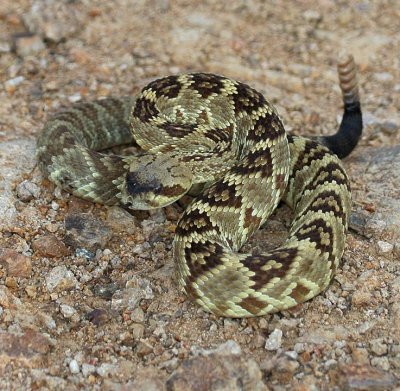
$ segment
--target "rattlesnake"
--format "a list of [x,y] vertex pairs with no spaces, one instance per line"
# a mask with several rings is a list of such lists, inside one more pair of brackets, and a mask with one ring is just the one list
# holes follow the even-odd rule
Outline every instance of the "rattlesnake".
[[[206,310],[219,315],[234,317],[255,316],[290,308],[315,296],[328,286],[344,251],[345,237],[351,205],[349,181],[339,159],[349,154],[357,143],[362,131],[362,120],[353,57],[349,57],[339,63],[338,69],[344,104],[344,115],[338,134],[313,139],[286,135],[281,120],[273,107],[259,92],[244,84],[225,77],[203,73],[175,75],[156,80],[145,87],[137,98],[109,98],[89,103],[80,103],[52,117],[45,125],[38,139],[37,154],[40,168],[46,177],[69,192],[81,198],[108,205],[118,204],[133,209],[150,209],[171,204],[191,189],[200,192],[184,212],[177,225],[173,248],[180,287]],[[270,252],[257,255],[239,253],[240,248],[267,219],[281,199],[293,209],[294,216],[287,240],[282,246]],[[137,156],[120,156],[101,153],[97,151],[134,141],[143,151]]]

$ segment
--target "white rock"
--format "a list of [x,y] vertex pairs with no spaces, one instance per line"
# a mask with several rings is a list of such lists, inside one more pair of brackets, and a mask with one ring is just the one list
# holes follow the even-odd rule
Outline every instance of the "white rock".
[[193,346],[191,350],[194,355],[197,356],[199,355],[204,356],[208,356],[212,354],[222,355],[223,356],[236,355],[240,355],[241,353],[241,348],[236,342],[232,340],[229,340],[225,342],[212,349],[206,349],[195,346]]
[[69,368],[72,374],[76,374],[79,373],[80,370],[78,362],[74,359],[72,360],[71,360],[69,364]]
[[393,250],[394,249],[394,245],[385,241],[378,241],[377,244],[379,252],[383,254],[391,253]]
[[285,354],[287,356],[294,360],[297,360],[298,358],[298,354],[297,352],[293,350],[294,351],[286,351]]
[[81,100],[82,98],[81,94],[79,92],[77,93],[76,93],[68,97],[68,99],[71,103],[75,103]]
[[299,353],[303,353],[304,352],[306,347],[305,344],[306,343],[296,343],[294,346],[294,351],[299,354]]
[[64,317],[67,318],[71,318],[77,311],[72,307],[68,305],[64,304],[63,303],[60,307],[60,310]]
[[52,200],[51,205],[52,210],[57,211],[59,208],[59,204],[57,202],[53,201]]
[[67,269],[65,265],[57,266],[52,269],[48,274],[45,279],[47,288],[49,292],[59,292],[64,290],[68,290],[72,289],[76,287],[78,283],[74,275],[71,271]]
[[91,374],[96,372],[96,367],[94,365],[83,363],[82,366],[81,370],[84,377],[88,377]]
[[278,349],[281,347],[283,331],[279,329],[275,329],[269,336],[267,340],[266,339],[265,348],[266,350],[273,351]]
[[96,370],[97,374],[102,377],[106,377],[110,375],[111,374],[115,373],[116,369],[116,365],[107,363],[102,363]]
[[11,87],[15,87],[22,83],[25,79],[23,76],[18,76],[16,77],[8,80],[4,82],[6,89]]
[[321,20],[322,18],[321,14],[318,11],[310,9],[308,10],[306,10],[303,14],[304,19],[310,22],[316,22]]
[[233,340],[229,340],[224,343],[218,346],[217,348],[213,350],[213,353],[216,353],[222,355],[230,355],[232,354],[237,355],[241,354],[241,349],[239,345],[234,341]]

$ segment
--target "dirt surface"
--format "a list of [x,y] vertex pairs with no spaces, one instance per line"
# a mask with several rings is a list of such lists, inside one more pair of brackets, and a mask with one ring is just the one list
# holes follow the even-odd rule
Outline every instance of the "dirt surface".
[[[230,2],[97,0],[53,1],[3,0],[0,5],[0,190],[0,389],[221,390],[399,390],[400,362],[400,67],[399,8],[394,1],[362,1],[353,3],[338,1],[295,1],[273,2],[234,0]],[[171,246],[175,227],[183,206],[177,204],[160,211],[129,213],[119,208],[95,205],[73,198],[42,178],[35,165],[35,139],[49,114],[80,100],[135,94],[152,79],[174,73],[196,71],[220,73],[247,83],[263,92],[278,109],[288,131],[298,134],[328,134],[336,131],[342,108],[335,67],[340,49],[353,53],[358,65],[365,127],[360,145],[344,163],[353,185],[354,208],[343,264],[327,292],[290,311],[254,319],[223,319],[205,313],[180,293],[174,280]],[[273,247],[281,242],[291,217],[288,210],[282,207],[245,247],[254,252]]]

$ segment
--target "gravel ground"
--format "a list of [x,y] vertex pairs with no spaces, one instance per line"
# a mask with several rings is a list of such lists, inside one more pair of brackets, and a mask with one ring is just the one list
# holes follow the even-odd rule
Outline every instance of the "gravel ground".
[[[230,2],[100,0],[52,1],[3,0],[0,5],[0,190],[0,390],[50,389],[149,390],[400,390],[400,113],[400,40],[398,32],[400,13],[395,1],[330,1],[279,1],[234,0]],[[43,179],[35,166],[35,139],[48,115],[79,100],[133,94],[155,77],[186,71],[216,72],[246,82],[263,92],[276,105],[289,131],[298,134],[328,134],[336,131],[342,110],[335,66],[337,55],[342,48],[352,53],[358,63],[365,127],[360,145],[344,163],[352,181],[354,205],[343,265],[328,290],[313,300],[283,313],[252,319],[222,319],[205,313],[185,298],[175,285],[171,249],[174,230],[183,206],[174,205],[160,211],[129,213],[117,207],[106,208],[71,197]],[[255,252],[278,245],[286,232],[291,213],[283,206],[245,247]]]

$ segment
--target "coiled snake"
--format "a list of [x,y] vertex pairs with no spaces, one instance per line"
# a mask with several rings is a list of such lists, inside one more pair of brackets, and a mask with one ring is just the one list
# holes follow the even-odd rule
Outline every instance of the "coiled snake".
[[[44,175],[67,191],[81,198],[108,205],[118,204],[134,209],[147,209],[165,206],[177,200],[191,189],[203,188],[183,214],[177,226],[173,247],[179,285],[206,310],[219,315],[234,317],[256,316],[289,308],[314,297],[328,286],[343,254],[348,219],[351,207],[351,197],[348,179],[339,159],[352,151],[361,135],[362,122],[354,60],[349,56],[338,65],[339,76],[344,102],[344,115],[338,134],[312,139],[286,135],[281,121],[272,105],[257,91],[242,83],[218,75],[199,73],[170,76],[150,82],[136,98],[109,98],[91,103],[80,103],[54,116],[46,123],[37,143],[39,165]],[[243,244],[267,219],[281,199],[293,209],[294,216],[288,238],[282,246],[270,252],[255,255],[238,252]],[[97,151],[135,140],[144,152],[138,156],[122,156],[103,154]]]

